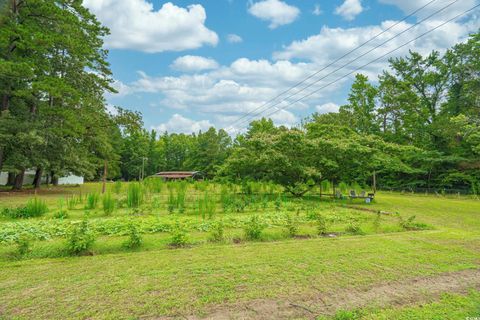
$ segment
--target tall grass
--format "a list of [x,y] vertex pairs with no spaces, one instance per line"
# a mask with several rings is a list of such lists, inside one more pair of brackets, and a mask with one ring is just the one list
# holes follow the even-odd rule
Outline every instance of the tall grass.
[[103,209],[103,210],[106,215],[110,215],[114,212],[116,205],[115,200],[112,196],[111,193],[105,193],[102,199]]
[[208,217],[210,219],[214,216],[216,209],[216,201],[215,197],[210,194],[209,192],[205,192],[203,196],[202,198],[202,196],[197,199],[197,207],[199,215],[204,219]]
[[48,212],[48,207],[44,201],[36,197],[35,198],[28,200],[28,201],[25,208],[25,216],[28,217],[37,217],[42,215]]
[[97,193],[89,193],[86,197],[86,202],[85,209],[90,210],[95,209],[97,206],[99,198],[99,194]]
[[119,180],[115,182],[113,186],[113,190],[115,194],[120,194],[122,190],[123,186],[121,181]]
[[162,179],[160,178],[152,177],[144,180],[144,184],[148,191],[154,193],[160,193],[162,192],[164,183]]
[[183,213],[185,210],[185,204],[186,196],[187,184],[184,180],[176,185],[177,199],[177,203],[176,205],[180,213]]
[[127,206],[130,208],[136,208],[140,206],[143,203],[144,197],[143,189],[141,184],[139,183],[133,182],[135,183],[130,183],[128,184],[127,195]]

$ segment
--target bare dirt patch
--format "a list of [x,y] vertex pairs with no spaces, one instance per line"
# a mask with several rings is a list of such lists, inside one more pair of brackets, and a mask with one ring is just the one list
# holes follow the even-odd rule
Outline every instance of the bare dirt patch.
[[436,299],[443,293],[466,293],[471,289],[480,289],[480,269],[473,269],[443,274],[435,276],[410,279],[407,281],[386,283],[363,289],[354,288],[324,293],[318,292],[305,297],[280,298],[276,300],[265,299],[233,304],[226,304],[210,308],[207,312],[200,316],[196,315],[183,315],[179,318],[195,320],[200,319],[290,319],[314,319],[321,315],[331,315],[340,310],[347,310],[365,307],[378,307],[397,306],[426,303]]

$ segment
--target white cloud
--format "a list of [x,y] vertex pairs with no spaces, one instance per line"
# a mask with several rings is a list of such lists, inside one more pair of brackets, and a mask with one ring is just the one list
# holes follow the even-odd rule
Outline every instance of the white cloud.
[[239,43],[243,42],[242,36],[241,38],[239,35],[235,34],[228,34],[227,37],[227,41],[230,43]]
[[320,105],[316,106],[316,111],[321,114],[334,112],[338,112],[340,106],[334,103],[330,102]]
[[342,16],[345,20],[350,21],[354,20],[356,16],[362,12],[363,10],[362,3],[361,5],[361,0],[345,0],[344,3],[335,9],[335,14]]
[[314,8],[312,12],[312,14],[318,16],[322,14],[323,13],[319,4],[315,4]]
[[167,122],[152,128],[158,132],[162,133],[166,131],[170,133],[185,133],[189,134],[191,133],[195,133],[199,131],[205,131],[214,125],[208,120],[202,120],[198,121],[187,118],[179,114],[174,114]]
[[[393,5],[401,9],[405,14],[409,14],[415,11],[420,8],[422,8],[419,12],[415,13],[417,18],[422,18],[427,16],[445,7],[454,1],[446,0],[436,1],[431,3],[430,4],[431,0],[379,0],[381,3]],[[462,0],[453,4],[443,11],[441,11],[435,19],[439,20],[439,16],[450,16],[455,13],[458,14],[472,7],[477,4],[477,0]]]
[[[372,38],[393,25],[397,21],[384,21],[381,25],[347,28],[335,28],[323,27],[319,34],[313,35],[303,40],[295,41],[288,45],[281,51],[274,53],[274,58],[283,60],[298,59],[306,60],[323,67],[366,42]],[[360,58],[336,73],[338,77],[356,69],[393,50],[441,24],[442,20],[429,20],[415,27],[411,23],[402,22],[356,51],[346,57],[321,74],[326,74],[355,59]],[[364,73],[373,79],[383,70],[388,67],[388,59],[392,56],[403,56],[408,55],[409,50],[416,51],[425,55],[434,50],[442,51],[463,40],[471,33],[480,28],[480,20],[473,16],[465,21],[450,22],[387,56],[358,71]],[[456,16],[455,12],[446,17],[448,19]],[[403,34],[395,38],[399,33],[408,29]],[[373,49],[380,44],[379,48]]]
[[283,1],[277,0],[263,0],[253,4],[249,7],[248,12],[254,16],[263,20],[270,22],[269,28],[274,29],[282,25],[289,24],[293,22],[299,17],[300,11],[297,7],[289,5]]
[[178,58],[172,63],[170,67],[175,70],[187,72],[192,72],[213,69],[215,69],[219,67],[218,63],[214,59],[197,56],[187,55]]
[[179,51],[198,48],[204,45],[211,45],[215,46],[218,42],[218,37],[216,33],[210,30],[205,26],[206,12],[202,5],[191,5],[186,8],[179,7],[169,2],[163,4],[159,10],[155,11],[153,5],[146,0],[84,0],[83,4],[93,12],[103,24],[110,28],[111,34],[106,39],[106,44],[108,48],[136,50],[151,53],[169,51]]
[[[146,92],[160,94],[159,107],[181,110],[185,112],[194,112],[209,119],[215,119],[214,124],[225,126],[247,114],[246,120],[252,117],[259,117],[271,115],[275,123],[290,126],[299,120],[293,113],[319,104],[320,100],[334,93],[342,83],[331,87],[300,102],[292,104],[295,100],[311,89],[290,98],[285,101],[278,99],[262,107],[268,101],[309,75],[314,66],[306,63],[294,63],[287,61],[250,60],[242,57],[228,66],[223,66],[218,69],[198,74],[186,74],[175,77],[170,76],[153,77],[139,71],[139,79],[129,85],[132,93]],[[239,130],[247,125],[248,120],[237,124]],[[299,90],[293,90],[287,95],[293,95]]]

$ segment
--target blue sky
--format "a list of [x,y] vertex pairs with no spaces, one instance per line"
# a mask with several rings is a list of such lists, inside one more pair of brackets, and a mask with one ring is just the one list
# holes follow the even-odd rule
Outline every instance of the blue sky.
[[[478,0],[435,0],[409,20],[399,24],[361,49],[353,53],[339,63],[349,61],[385,41],[389,42],[351,65],[329,76],[301,92],[290,91],[290,100],[281,98],[259,109],[267,101],[395,23],[432,0],[204,0],[181,0],[168,2],[155,0],[84,0],[84,4],[111,30],[111,35],[105,39],[105,45],[110,51],[109,59],[118,94],[106,96],[108,103],[143,112],[146,129],[174,132],[188,132],[204,130],[211,126],[228,129],[231,134],[243,129],[254,116],[271,115],[277,124],[294,125],[304,117],[314,112],[334,112],[345,102],[353,74],[295,104],[289,103],[317,89],[462,12],[478,4]],[[410,49],[424,53],[434,50],[444,50],[479,29],[478,10],[448,24],[396,53],[404,56]],[[387,67],[386,57],[361,71],[375,81],[378,73]],[[417,26],[412,25],[447,5],[450,6]],[[307,82],[315,81],[332,71],[333,66]],[[392,37],[408,28],[412,28],[397,38]]]

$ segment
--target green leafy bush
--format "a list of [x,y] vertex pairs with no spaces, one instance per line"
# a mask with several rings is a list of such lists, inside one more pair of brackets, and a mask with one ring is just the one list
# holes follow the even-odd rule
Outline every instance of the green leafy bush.
[[286,217],[285,222],[285,226],[290,237],[295,237],[298,233],[299,228],[298,215],[297,213],[297,216],[292,216],[291,214],[287,214]]
[[69,216],[67,211],[65,210],[60,210],[56,212],[55,212],[53,216],[54,218],[59,219],[67,219]]
[[71,229],[67,235],[67,250],[70,254],[74,255],[78,255],[89,251],[95,240],[95,235],[89,224],[87,220],[83,220],[82,222],[73,224]]
[[257,240],[261,238],[263,230],[266,228],[265,224],[260,221],[260,219],[257,215],[253,215],[247,222],[244,226],[244,230],[246,238],[250,240]]
[[351,221],[347,226],[345,230],[347,231],[345,232],[355,235],[364,235],[365,233],[361,228],[357,221]]
[[19,256],[23,256],[27,254],[27,253],[31,251],[31,239],[29,235],[25,234],[21,234],[16,240],[15,242],[16,246],[16,251]]
[[137,248],[141,246],[143,242],[142,236],[136,224],[132,221],[130,221],[130,222],[127,226],[128,233],[127,231],[128,239],[124,243],[124,247],[132,249]]
[[327,222],[326,218],[320,213],[318,211],[315,215],[315,220],[318,234],[321,235],[323,235],[327,233]]
[[209,237],[210,241],[215,242],[222,242],[224,239],[224,225],[223,221],[214,221],[210,226],[210,232]]
[[418,230],[423,230],[428,229],[428,225],[427,225],[423,223],[419,223],[415,221],[416,217],[415,215],[410,216],[409,218],[405,220],[399,215],[398,216],[400,221],[399,222],[400,226],[405,230],[411,231]]
[[180,247],[185,246],[188,242],[188,235],[186,230],[183,225],[181,225],[179,221],[176,221],[171,230],[171,237],[169,243],[172,246],[176,247]]
[[1,213],[2,213],[2,216],[9,218],[28,218],[28,214],[26,208],[27,207],[19,207],[15,208],[4,208]]

